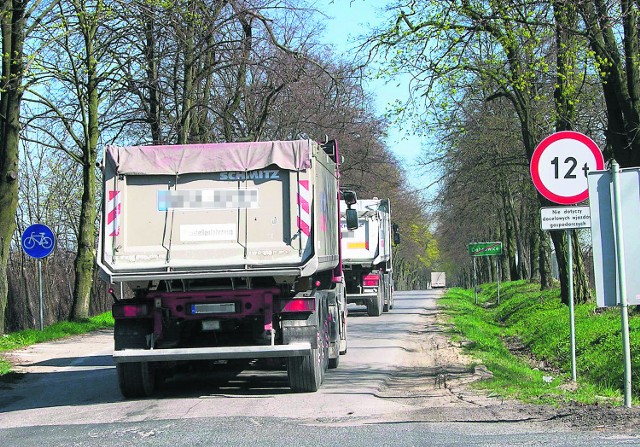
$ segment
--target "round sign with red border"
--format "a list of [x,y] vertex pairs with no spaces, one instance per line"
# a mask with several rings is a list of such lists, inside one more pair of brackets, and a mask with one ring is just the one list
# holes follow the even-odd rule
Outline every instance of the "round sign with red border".
[[543,197],[558,204],[569,205],[581,202],[588,198],[588,188],[587,175],[590,170],[604,170],[604,158],[596,143],[587,136],[581,133],[573,131],[561,131],[547,137],[535,148],[531,161],[530,170],[534,185]]

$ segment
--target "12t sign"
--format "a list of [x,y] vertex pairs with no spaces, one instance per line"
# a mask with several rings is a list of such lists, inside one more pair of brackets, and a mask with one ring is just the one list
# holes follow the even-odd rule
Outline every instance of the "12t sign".
[[533,154],[530,166],[531,175],[535,186],[542,196],[555,203],[567,205],[578,203],[588,198],[588,188],[587,175],[590,170],[604,170],[604,160],[601,152],[595,143],[586,135],[572,131],[561,131],[548,136],[538,145]]

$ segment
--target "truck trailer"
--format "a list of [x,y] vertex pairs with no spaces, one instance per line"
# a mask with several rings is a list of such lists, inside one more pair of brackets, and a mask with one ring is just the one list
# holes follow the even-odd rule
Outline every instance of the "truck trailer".
[[[342,224],[342,247],[344,274],[347,292],[347,302],[366,306],[368,316],[378,316],[394,307],[393,292],[394,288],[392,272],[392,241],[399,241],[399,237],[391,220],[390,200],[374,198],[367,200],[358,200],[354,207],[358,216],[358,228],[352,229],[347,227],[345,215]],[[345,211],[349,208],[346,203],[342,205]]]
[[187,362],[247,362],[253,359],[272,359],[286,366],[290,387],[295,392],[314,392],[320,387],[327,368],[336,368],[347,347],[345,286],[342,273],[338,149],[334,141],[321,144],[308,140],[266,142],[107,147],[102,161],[104,196],[98,259],[100,274],[112,286],[115,348],[113,353],[121,393],[126,397],[149,397],[160,383]]

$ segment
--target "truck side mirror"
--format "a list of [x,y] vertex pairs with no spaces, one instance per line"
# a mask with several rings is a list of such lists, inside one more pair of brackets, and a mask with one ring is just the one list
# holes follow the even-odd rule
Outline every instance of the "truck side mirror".
[[344,200],[348,207],[357,203],[357,197],[355,192],[353,191],[341,191],[341,198]]
[[345,210],[346,217],[346,221],[348,230],[354,230],[358,228],[358,217],[357,210],[353,209],[349,209]]
[[396,245],[400,244],[401,238],[400,240],[399,227],[397,224],[393,223],[392,225],[393,237],[393,241],[394,245]]
[[337,147],[336,142],[335,140],[328,140],[328,138],[327,137],[327,141],[323,144],[321,146],[326,154],[335,162],[336,160]]

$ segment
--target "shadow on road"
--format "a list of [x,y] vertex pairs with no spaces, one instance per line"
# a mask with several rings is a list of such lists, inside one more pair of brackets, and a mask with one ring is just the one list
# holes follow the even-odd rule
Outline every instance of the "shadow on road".
[[[67,406],[84,406],[120,402],[124,400],[119,391],[114,362],[110,355],[54,358],[35,363],[24,363],[32,372],[28,374],[15,374],[13,381],[0,381],[0,421],[3,413],[32,409]],[[291,393],[284,363],[267,365],[256,362],[244,368],[229,368],[219,367],[185,370],[165,380],[153,397],[159,399],[190,398],[208,396],[241,397],[265,397]],[[431,329],[420,329],[416,327],[415,316],[430,316],[436,312],[435,307],[414,306],[411,300],[421,300],[424,306],[424,294],[403,291],[395,309],[378,317],[368,317],[365,311],[349,309],[350,316],[355,322],[350,333],[350,350],[390,352],[399,350],[411,352],[407,347],[389,340],[389,334],[405,334],[420,335]],[[341,366],[337,369],[328,370],[321,393],[357,393],[372,394],[381,383],[387,380],[395,369],[393,365],[378,365],[348,364],[349,355],[341,358]]]

